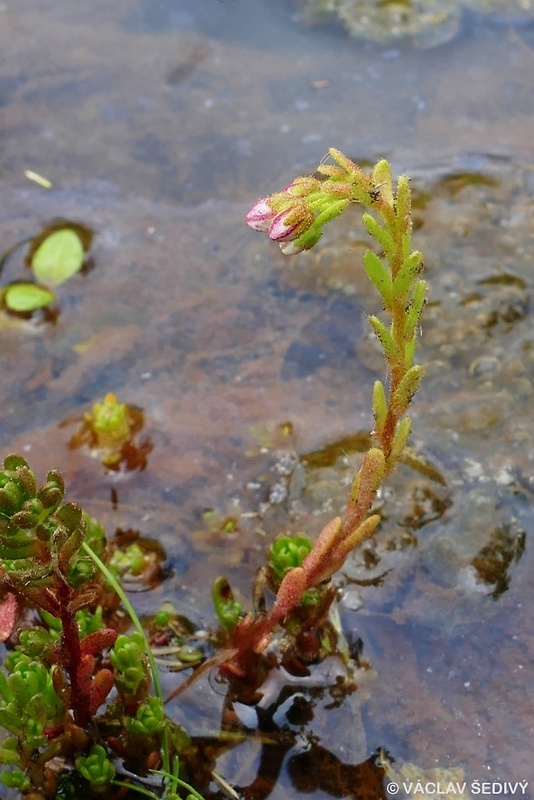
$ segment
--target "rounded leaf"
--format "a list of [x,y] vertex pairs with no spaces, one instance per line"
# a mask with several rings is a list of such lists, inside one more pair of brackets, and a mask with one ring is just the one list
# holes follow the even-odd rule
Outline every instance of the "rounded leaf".
[[49,305],[55,300],[55,296],[53,292],[33,283],[18,283],[7,287],[5,291],[4,298],[5,304],[10,311],[17,312],[31,312]]
[[58,286],[80,270],[84,260],[84,252],[82,243],[78,235],[71,228],[66,228],[54,232],[43,241],[34,254],[32,260],[32,268],[38,280],[53,286]]

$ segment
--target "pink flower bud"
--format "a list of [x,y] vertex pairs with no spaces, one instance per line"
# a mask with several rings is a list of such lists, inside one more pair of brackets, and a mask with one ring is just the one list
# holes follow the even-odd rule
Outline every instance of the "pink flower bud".
[[298,245],[295,241],[291,241],[286,243],[282,242],[279,244],[281,252],[285,255],[295,255],[300,253],[307,249],[304,245]]
[[281,251],[284,255],[295,255],[306,250],[310,249],[318,242],[322,235],[322,231],[320,229],[316,230],[309,230],[295,239],[286,242],[282,242],[279,244]]
[[297,237],[301,226],[301,221],[296,213],[294,208],[290,207],[276,215],[272,221],[268,229],[268,234],[270,239],[277,242],[290,240]]
[[294,196],[300,196],[302,197],[307,196],[317,191],[320,185],[319,181],[312,177],[297,177],[294,181],[283,189],[284,193]]
[[255,203],[246,216],[246,221],[249,226],[255,230],[265,232],[269,231],[272,222],[276,215],[276,211],[272,209],[268,202],[268,198],[262,198]]

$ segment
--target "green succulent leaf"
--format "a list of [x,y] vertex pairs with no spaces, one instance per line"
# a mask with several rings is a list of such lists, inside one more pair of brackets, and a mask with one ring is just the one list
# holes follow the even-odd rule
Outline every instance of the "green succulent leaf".
[[362,219],[369,234],[379,243],[389,260],[395,250],[392,237],[389,231],[382,227],[378,221],[369,213],[364,213]]
[[400,416],[405,412],[412,398],[419,387],[423,374],[423,368],[419,365],[413,365],[406,373],[399,384],[392,398],[391,406],[395,415]]
[[393,201],[392,175],[390,164],[385,159],[381,159],[375,166],[373,170],[373,181],[382,188],[382,192],[389,205],[392,205]]
[[[19,742],[16,737],[7,737],[2,743],[0,747],[0,764],[5,765],[12,765],[21,766],[21,761],[20,754],[18,748]],[[3,780],[1,776],[0,780]],[[10,785],[7,782],[6,785]]]
[[398,348],[390,331],[379,318],[372,314],[368,319],[369,323],[382,346],[384,351],[384,354],[389,363],[394,362],[398,359]]
[[57,286],[61,284],[79,271],[82,266],[84,259],[83,245],[78,235],[71,228],[65,228],[54,232],[44,240],[34,253],[32,260],[32,268],[38,280],[48,285]]
[[407,341],[405,345],[405,354],[404,363],[407,370],[412,366],[417,340],[415,332],[411,340]]
[[124,634],[119,635],[110,654],[110,660],[115,671],[115,678],[117,686],[121,692],[130,696],[136,696],[139,691],[144,691],[148,668],[143,637],[135,631],[128,635]]
[[411,195],[409,179],[405,176],[400,176],[397,183],[396,204],[396,215],[400,222],[406,227],[410,227],[410,219]]
[[269,549],[269,566],[271,575],[273,582],[277,587],[286,573],[291,569],[296,567],[300,567],[307,556],[311,551],[313,545],[311,541],[308,537],[300,535],[293,536],[283,536],[276,539]]
[[387,415],[387,401],[383,383],[379,380],[374,382],[373,393],[373,414],[375,422],[375,427],[378,431],[382,429]]
[[29,470],[29,466],[26,460],[21,456],[17,454],[11,454],[5,457],[4,464],[4,470],[15,470],[19,468],[25,469]]
[[53,508],[55,509],[61,500],[65,490],[63,479],[60,473],[56,470],[52,470],[47,473],[46,483],[41,488],[38,493],[38,496],[45,508],[49,509]]
[[388,307],[392,298],[392,281],[390,272],[380,258],[376,254],[371,251],[367,251],[364,255],[363,259],[365,268],[368,276],[380,294],[385,306]]
[[134,734],[145,736],[151,736],[162,731],[165,725],[165,718],[162,704],[158,697],[149,697],[146,701],[141,704],[137,710],[135,718],[127,717],[124,718],[124,726],[127,731]]
[[412,297],[407,309],[404,324],[404,336],[409,339],[412,337],[417,326],[426,301],[427,285],[424,280],[418,280],[415,285],[413,292]]
[[54,644],[54,640],[49,631],[41,627],[37,626],[32,628],[25,628],[19,631],[19,648],[24,654],[33,659],[41,657],[43,653],[46,649],[50,650]]
[[390,463],[396,463],[402,453],[408,438],[411,428],[411,420],[406,416],[399,424],[395,433],[390,454],[388,459]]
[[77,770],[93,787],[102,787],[110,783],[114,776],[115,772],[115,767],[108,758],[105,749],[100,745],[93,745],[89,756],[81,756],[76,759],[75,764]]
[[393,282],[393,294],[397,297],[404,295],[410,291],[414,280],[423,268],[422,252],[417,251],[413,251],[404,261],[400,269]]
[[106,545],[106,537],[104,528],[96,519],[83,512],[83,518],[85,525],[85,536],[84,540],[98,556],[103,553]]
[[[0,780],[5,786],[18,789],[25,792],[30,788],[31,784],[30,778],[26,776],[23,771],[19,769],[16,769],[11,771],[5,771],[0,774]],[[3,763],[8,763],[3,759],[2,758]]]

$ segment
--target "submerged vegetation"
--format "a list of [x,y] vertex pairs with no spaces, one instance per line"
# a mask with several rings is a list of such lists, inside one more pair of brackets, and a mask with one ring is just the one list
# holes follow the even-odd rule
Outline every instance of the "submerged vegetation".
[[127,470],[144,469],[152,446],[148,439],[137,443],[136,438],[144,425],[144,416],[141,410],[119,401],[114,394],[108,393],[101,401],[97,401],[89,412],[85,412],[78,431],[70,440],[69,447],[73,449],[86,445],[97,454],[104,467],[117,472],[122,467]]
[[494,17],[512,15],[518,20],[531,20],[532,11],[531,4],[520,0],[297,0],[307,22],[318,23],[339,20],[352,36],[382,43],[409,39],[421,47],[432,47],[449,41],[459,34],[466,10]]
[[[63,504],[64,482],[58,471],[50,471],[41,487],[24,458],[11,454],[0,472],[0,553],[5,593],[0,615],[3,638],[11,648],[0,677],[0,723],[8,733],[0,749],[3,783],[18,790],[26,800],[51,800],[57,797],[120,797],[125,789],[151,797],[199,799],[188,778],[189,735],[166,714],[163,706],[209,669],[215,669],[234,697],[256,704],[267,674],[281,666],[303,674],[307,665],[331,657],[339,660],[338,703],[351,685],[351,648],[344,638],[337,610],[335,577],[350,553],[375,534],[381,521],[375,503],[379,489],[401,458],[412,427],[406,413],[424,372],[414,357],[426,295],[421,252],[412,249],[410,184],[404,175],[394,182],[388,162],[380,161],[369,175],[336,149],[329,150],[332,163],[321,163],[315,177],[298,177],[285,189],[257,202],[246,217],[250,227],[265,232],[288,255],[308,250],[320,240],[324,225],[355,204],[364,206],[363,223],[374,245],[364,256],[364,268],[378,294],[381,313],[367,318],[372,332],[382,351],[389,375],[387,384],[376,380],[372,396],[374,431],[365,445],[362,463],[351,483],[344,511],[331,519],[315,537],[312,531],[277,538],[269,547],[266,562],[253,587],[253,607],[247,612],[235,597],[227,577],[219,577],[213,586],[213,601],[219,628],[204,634],[204,642],[193,645],[194,633],[171,609],[164,609],[143,627],[121,583],[160,564],[144,552],[135,538],[122,550],[108,541],[102,526],[74,503]],[[106,468],[114,470],[126,459],[125,450],[140,427],[134,411],[110,394],[86,415],[74,445],[87,444],[98,452]],[[171,642],[182,669],[193,668],[189,678],[164,699],[153,649]],[[56,243],[46,240],[36,253],[39,277]],[[237,525],[230,516],[214,527],[232,533]],[[69,257],[69,265],[53,283],[73,273],[76,262]],[[60,246],[71,253],[72,236]],[[154,776],[162,779],[154,789]]]

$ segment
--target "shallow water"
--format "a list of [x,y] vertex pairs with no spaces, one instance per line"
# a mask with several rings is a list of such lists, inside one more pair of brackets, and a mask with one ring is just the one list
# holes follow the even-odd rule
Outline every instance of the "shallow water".
[[[254,0],[130,0],[114,5],[97,1],[81,9],[59,0],[20,0],[0,5],[1,95],[0,252],[37,235],[55,217],[81,222],[94,230],[94,269],[60,287],[57,323],[2,319],[0,447],[24,454],[41,477],[49,467],[62,470],[70,494],[111,530],[132,527],[164,542],[173,574],[159,590],[136,596],[141,611],[155,612],[165,596],[201,627],[214,623],[206,586],[223,571],[246,599],[269,538],[286,529],[314,532],[344,503],[347,482],[358,463],[358,442],[370,427],[370,387],[384,367],[366,332],[365,315],[377,309],[358,259],[366,243],[356,214],[326,234],[322,248],[290,262],[241,221],[250,202],[314,167],[331,145],[366,163],[384,155],[414,178],[416,246],[424,251],[431,290],[420,351],[427,378],[412,410],[414,458],[399,470],[383,494],[384,521],[376,544],[346,566],[341,611],[344,628],[370,664],[357,691],[333,710],[330,691],[336,667],[328,663],[316,687],[298,687],[310,707],[290,725],[281,710],[275,720],[286,732],[267,745],[258,732],[211,764],[244,797],[383,797],[382,776],[370,762],[383,747],[401,764],[416,763],[421,781],[433,766],[464,771],[467,781],[529,781],[534,785],[532,762],[534,641],[531,631],[534,353],[530,302],[533,270],[534,118],[532,91],[534,29],[522,20],[467,18],[452,41],[430,50],[403,43],[383,46],[349,38],[339,26],[306,26],[295,4]],[[110,476],[87,451],[67,448],[79,416],[110,391],[144,410],[153,447],[145,472]],[[221,688],[205,681],[172,708],[194,736],[215,735],[223,713]],[[224,543],[201,519],[205,508],[239,517],[239,530]],[[11,280],[23,270],[23,246],[6,261],[1,279]],[[53,181],[51,191],[34,185],[23,176],[29,168]],[[275,433],[285,421],[294,427],[289,444]],[[198,775],[198,789],[215,794],[216,786]]]

